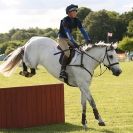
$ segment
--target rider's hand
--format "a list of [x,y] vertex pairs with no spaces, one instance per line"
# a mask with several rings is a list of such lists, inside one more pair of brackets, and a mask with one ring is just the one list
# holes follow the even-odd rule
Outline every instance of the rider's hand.
[[90,48],[92,47],[92,40],[89,40],[86,42],[89,49]]
[[75,48],[79,49],[79,45],[75,42],[74,43],[74,48]]
[[86,41],[87,45],[92,44],[92,40],[91,39]]
[[84,51],[82,47],[80,45],[79,49],[80,51]]
[[92,44],[88,44],[87,46],[88,48],[92,48]]

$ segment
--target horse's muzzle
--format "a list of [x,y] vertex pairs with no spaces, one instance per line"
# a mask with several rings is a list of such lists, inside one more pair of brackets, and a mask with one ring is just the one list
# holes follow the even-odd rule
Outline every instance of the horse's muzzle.
[[122,73],[122,70],[120,69],[111,68],[111,70],[113,74],[113,75],[118,76]]

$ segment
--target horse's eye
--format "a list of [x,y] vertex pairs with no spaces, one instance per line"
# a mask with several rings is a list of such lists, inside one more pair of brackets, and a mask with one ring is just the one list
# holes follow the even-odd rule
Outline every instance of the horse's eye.
[[112,59],[113,59],[113,55],[109,55],[109,58]]

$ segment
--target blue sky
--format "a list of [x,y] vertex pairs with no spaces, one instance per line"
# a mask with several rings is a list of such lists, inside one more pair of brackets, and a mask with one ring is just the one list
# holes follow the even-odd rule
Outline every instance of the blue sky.
[[70,4],[76,4],[80,6],[78,7],[86,7],[91,9],[94,11],[96,11],[104,9],[121,13],[131,10],[133,6],[133,1],[131,0],[107,0],[104,2],[103,2],[100,0],[0,0],[0,33],[4,33],[9,31],[10,29],[15,28],[29,28],[33,27],[46,28],[48,27],[57,28],[59,27],[60,20],[65,16],[66,16],[65,11],[66,6],[67,6]]

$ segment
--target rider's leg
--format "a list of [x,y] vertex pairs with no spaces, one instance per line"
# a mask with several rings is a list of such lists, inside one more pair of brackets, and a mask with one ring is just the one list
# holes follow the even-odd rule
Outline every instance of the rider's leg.
[[62,78],[67,79],[66,66],[67,66],[68,58],[65,54],[62,59],[62,64],[60,74],[60,78]]
[[[67,77],[66,68],[69,56],[70,56],[70,50],[68,50],[64,52],[64,56],[63,56],[61,64],[62,64],[60,74],[60,78],[65,78],[66,80]],[[63,38],[59,38],[58,43],[59,41],[59,45],[63,51],[64,50],[69,49],[68,40],[68,39]]]

